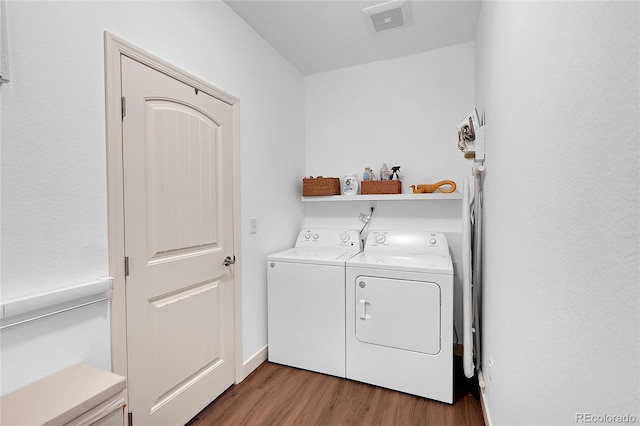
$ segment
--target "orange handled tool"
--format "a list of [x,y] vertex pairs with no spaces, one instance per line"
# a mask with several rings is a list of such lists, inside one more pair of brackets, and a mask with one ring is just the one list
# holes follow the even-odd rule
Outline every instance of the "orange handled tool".
[[[445,180],[432,184],[425,184],[411,185],[412,190],[413,188],[413,193],[432,193],[436,191],[443,193],[451,193],[455,191],[457,187],[456,183],[450,180]],[[447,188],[442,189],[442,186],[450,186]]]

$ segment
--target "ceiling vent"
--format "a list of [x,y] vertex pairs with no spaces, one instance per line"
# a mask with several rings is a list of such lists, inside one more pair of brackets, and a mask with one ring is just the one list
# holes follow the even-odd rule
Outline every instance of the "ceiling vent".
[[372,32],[379,32],[401,27],[405,26],[411,23],[411,16],[409,2],[408,0],[393,0],[384,3],[362,9],[362,13],[366,16],[367,25]]

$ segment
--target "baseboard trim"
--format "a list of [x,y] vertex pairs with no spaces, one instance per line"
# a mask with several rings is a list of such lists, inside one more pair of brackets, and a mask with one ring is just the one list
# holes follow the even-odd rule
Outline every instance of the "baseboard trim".
[[490,414],[485,395],[484,390],[484,388],[480,388],[480,399],[483,416],[485,426],[493,426],[493,423],[492,423]]
[[257,351],[257,352],[245,362],[244,362],[242,366],[242,370],[240,376],[236,378],[236,384],[242,382],[245,378],[265,361],[268,359],[268,345]]

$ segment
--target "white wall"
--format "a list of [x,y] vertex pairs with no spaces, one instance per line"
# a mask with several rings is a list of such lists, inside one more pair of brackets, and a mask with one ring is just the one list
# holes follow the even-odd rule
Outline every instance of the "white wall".
[[357,173],[360,179],[365,167],[372,167],[377,175],[384,161],[389,167],[399,165],[404,176],[403,192],[411,193],[410,184],[432,183],[445,179],[452,179],[461,186],[461,177],[469,173],[471,167],[458,150],[455,126],[473,108],[474,90],[474,43],[467,43],[422,53],[313,75],[306,77],[306,138],[305,175],[341,177],[348,173]]
[[[389,167],[399,165],[404,176],[403,193],[411,193],[410,184],[431,183],[446,179],[454,180],[462,192],[462,177],[470,174],[471,164],[457,149],[456,124],[474,108],[474,43],[467,43],[432,51],[313,75],[306,77],[306,146],[305,175],[341,177],[348,173],[357,173],[360,179],[365,167],[370,166],[377,175],[384,161]],[[462,332],[462,298],[459,265],[461,258],[461,202],[457,200],[441,201],[381,201],[376,203],[374,217],[368,229],[425,230],[444,232],[447,236],[456,268],[455,291],[455,320],[457,331]],[[333,203],[305,203],[305,226],[333,227],[359,229],[364,225],[358,219],[358,213],[369,213],[369,203],[365,201]]]
[[486,110],[487,144],[485,203],[483,370],[487,386],[485,394],[492,419],[495,425],[538,424],[577,424],[577,413],[618,415],[631,414],[640,421],[639,353],[639,210],[639,6],[637,2],[488,2],[483,3],[476,39],[476,95],[479,110]]
[[[183,69],[240,98],[241,118],[242,254],[243,322],[243,357],[245,361],[267,344],[266,321],[266,278],[264,256],[291,243],[302,220],[302,208],[299,202],[299,177],[303,174],[304,148],[304,84],[302,76],[222,2],[150,2],[9,2],[7,6],[12,82],[2,86],[2,300],[86,282],[108,274],[104,105],[103,30],[109,31]],[[2,394],[82,360],[109,369],[108,309],[105,303],[86,312],[63,314],[70,317],[23,326],[35,340],[26,340],[13,331],[2,333]],[[258,234],[248,234],[249,216],[258,218]],[[82,332],[63,326],[51,328],[56,321],[64,324],[77,322]],[[39,346],[39,357],[35,358],[30,349]]]

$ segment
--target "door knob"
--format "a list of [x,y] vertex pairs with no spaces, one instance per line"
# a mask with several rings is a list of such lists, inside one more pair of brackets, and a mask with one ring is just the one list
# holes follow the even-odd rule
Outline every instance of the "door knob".
[[224,266],[229,266],[236,263],[236,259],[234,254],[233,258],[230,256],[226,256],[226,257],[223,262]]

